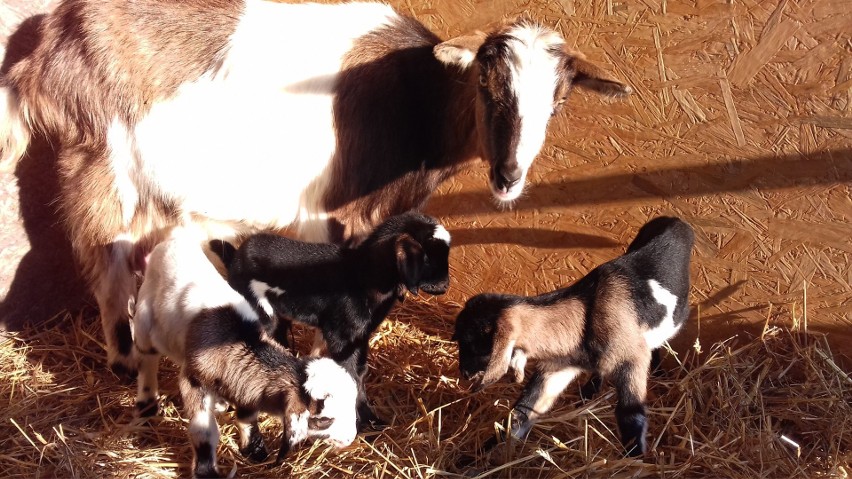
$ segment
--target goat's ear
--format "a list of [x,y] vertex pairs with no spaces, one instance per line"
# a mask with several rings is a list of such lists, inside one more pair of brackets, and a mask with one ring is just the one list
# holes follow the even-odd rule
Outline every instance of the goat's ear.
[[483,31],[475,31],[474,33],[461,36],[448,40],[435,46],[433,52],[436,58],[443,63],[447,65],[456,65],[462,69],[466,69],[474,62],[477,53],[480,47],[484,42],[487,36]]
[[489,362],[477,388],[481,389],[500,380],[509,370],[516,341],[514,338],[514,331],[510,323],[503,318],[499,318],[494,333],[493,346]]
[[574,71],[574,75],[573,84],[584,89],[595,92],[608,97],[622,97],[630,94],[633,92],[632,88],[616,78],[610,73],[594,63],[587,60],[583,54],[565,49],[565,56],[564,68]]
[[422,245],[409,235],[405,234],[397,238],[395,242],[395,248],[397,267],[400,277],[409,291],[416,295],[418,288],[423,262],[423,250]]
[[208,245],[211,251],[217,255],[222,261],[225,267],[229,268],[236,254],[236,248],[230,243],[226,241],[218,239],[212,239]]

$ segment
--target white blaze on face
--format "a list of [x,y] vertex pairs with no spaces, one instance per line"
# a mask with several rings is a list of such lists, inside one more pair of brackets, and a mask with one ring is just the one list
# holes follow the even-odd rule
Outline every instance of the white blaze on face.
[[658,348],[678,331],[679,327],[674,324],[673,317],[678,298],[655,280],[652,279],[648,281],[654,299],[661,305],[665,307],[666,312],[662,320],[658,326],[645,332],[644,335],[648,346],[652,349]]
[[532,25],[522,25],[514,28],[508,33],[511,38],[507,43],[510,53],[511,88],[517,100],[520,129],[516,157],[519,166],[523,171],[520,181],[504,195],[499,195],[499,200],[510,201],[516,199],[522,192],[528,170],[544,144],[547,126],[553,111],[554,96],[559,78],[560,59],[550,51],[565,42],[557,33],[543,27]]

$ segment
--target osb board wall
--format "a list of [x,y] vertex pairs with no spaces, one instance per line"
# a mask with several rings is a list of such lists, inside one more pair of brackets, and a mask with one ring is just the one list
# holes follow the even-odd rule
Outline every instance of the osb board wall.
[[[747,324],[759,329],[766,321],[808,321],[808,328],[830,331],[834,343],[843,348],[852,338],[852,271],[849,267],[852,240],[850,185],[852,170],[852,14],[846,1],[671,1],[665,2],[505,1],[448,1],[396,2],[397,7],[421,19],[442,35],[454,35],[497,19],[525,13],[563,33],[569,44],[608,67],[637,91],[626,101],[606,102],[588,94],[575,94],[565,112],[552,122],[546,147],[532,168],[528,193],[509,211],[497,210],[486,191],[486,167],[480,166],[444,186],[427,209],[447,222],[455,239],[451,300],[459,301],[485,290],[533,294],[568,284],[601,263],[621,253],[643,223],[658,214],[679,215],[696,227],[691,299],[701,323],[701,338],[716,339],[738,332]],[[680,343],[695,341],[696,321],[691,331],[681,336]]]

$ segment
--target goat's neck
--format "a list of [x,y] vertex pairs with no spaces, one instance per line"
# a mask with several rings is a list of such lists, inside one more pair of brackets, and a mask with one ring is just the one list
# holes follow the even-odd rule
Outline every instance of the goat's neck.
[[469,68],[463,71],[449,66],[450,98],[445,117],[449,121],[445,122],[443,134],[446,147],[446,156],[442,160],[447,163],[438,166],[456,166],[460,168],[465,164],[481,157],[481,147],[477,130],[476,113],[477,90],[476,83],[478,74],[475,68]]

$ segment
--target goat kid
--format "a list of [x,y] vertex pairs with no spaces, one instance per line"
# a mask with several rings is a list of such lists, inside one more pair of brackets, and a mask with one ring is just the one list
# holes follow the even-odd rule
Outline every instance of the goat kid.
[[674,335],[688,317],[689,265],[694,233],[688,224],[677,218],[659,217],[643,226],[623,256],[597,267],[570,287],[531,297],[496,294],[481,294],[471,298],[457,317],[454,338],[459,344],[459,363],[461,376],[477,380],[479,390],[500,379],[511,369],[517,382],[523,382],[527,360],[537,360],[535,371],[512,409],[510,435],[517,439],[525,439],[536,420],[548,411],[561,393],[582,371],[589,371],[612,379],[616,388],[618,399],[615,413],[622,442],[629,455],[643,455],[646,450],[645,436],[647,427],[645,401],[649,365],[653,351]]
[[[451,235],[436,220],[418,213],[408,213],[392,217],[383,223],[358,246],[350,248],[329,244],[307,243],[269,234],[257,234],[246,239],[235,253],[220,244],[211,244],[213,251],[226,251],[222,258],[228,263],[228,280],[231,286],[246,297],[257,309],[271,320],[278,316],[319,328],[326,343],[328,355],[340,364],[355,377],[358,387],[358,406],[359,430],[369,423],[381,423],[369,405],[364,387],[369,337],[385,318],[395,304],[403,299],[406,290],[416,294],[420,289],[432,295],[445,294],[449,284],[448,261]],[[276,336],[286,341],[280,331]]]
[[168,239],[155,247],[148,258],[145,275],[132,321],[133,339],[141,358],[137,403],[140,415],[155,415],[158,390],[157,374],[160,355],[165,355],[180,366],[179,385],[186,415],[190,418],[189,433],[195,456],[193,471],[199,477],[216,477],[216,450],[219,432],[213,408],[216,398],[224,399],[235,406],[240,435],[240,452],[258,462],[267,456],[265,444],[257,426],[257,413],[264,412],[281,416],[284,431],[278,457],[282,459],[293,445],[308,439],[325,438],[338,447],[348,446],[356,436],[356,386],[351,376],[332,360],[325,358],[298,359],[267,335],[251,305],[221,277],[202,249],[207,236],[199,230],[177,227]]
[[[502,25],[487,33],[477,32],[442,41],[419,22],[379,3],[347,2],[335,5],[277,3],[258,0],[199,0],[175,2],[156,0],[61,0],[40,25],[37,45],[11,64],[0,80],[0,158],[15,160],[24,154],[31,132],[46,135],[57,150],[60,193],[58,204],[76,254],[98,302],[110,365],[116,373],[133,375],[137,366],[127,321],[127,301],[137,291],[126,261],[135,241],[187,214],[225,223],[237,229],[293,228],[300,240],[343,243],[352,238],[360,239],[389,216],[421,208],[438,185],[480,157],[490,164],[488,185],[498,202],[512,202],[520,196],[530,167],[543,144],[550,117],[561,109],[574,86],[612,97],[628,95],[632,89],[569,48],[557,32],[524,19]],[[232,165],[239,157],[240,168],[209,168],[213,165]]]

